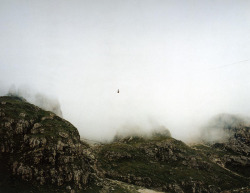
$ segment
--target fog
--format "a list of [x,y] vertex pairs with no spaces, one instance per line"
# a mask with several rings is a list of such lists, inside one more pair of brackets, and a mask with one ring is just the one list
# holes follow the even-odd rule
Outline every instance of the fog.
[[242,115],[222,114],[218,114],[207,121],[204,125],[200,127],[200,137],[196,138],[197,142],[202,141],[210,143],[219,142],[225,142],[231,139],[234,139],[236,134],[242,132],[241,128],[249,127],[250,123],[250,117],[248,116],[249,117]]
[[94,140],[111,140],[120,130],[150,131],[156,127],[165,127],[169,129],[173,137],[187,141],[192,139],[199,135],[201,126],[214,115],[224,113],[250,115],[250,107],[250,2],[243,0],[234,1],[230,0],[213,1],[209,0],[200,1],[190,0],[170,1],[152,0],[83,0],[79,1],[55,0],[32,1],[26,0],[0,0],[0,95],[7,94],[13,86],[22,93],[28,92],[31,102],[40,105],[35,99],[38,93],[61,107],[63,118],[68,120],[77,127],[82,137]]
[[[59,101],[51,96],[47,96],[41,93],[36,92],[34,89],[31,89],[27,86],[22,86],[18,88],[17,89],[15,85],[12,85],[9,89],[7,96],[10,96],[19,97],[24,100],[31,103],[36,105],[41,108],[47,111],[51,111],[55,113],[57,115],[61,117],[63,117]],[[5,93],[4,95],[6,95]]]

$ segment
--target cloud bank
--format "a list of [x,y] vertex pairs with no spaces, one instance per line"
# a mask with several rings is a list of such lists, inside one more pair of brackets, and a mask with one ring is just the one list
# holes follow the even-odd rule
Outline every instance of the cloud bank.
[[[243,114],[250,115],[250,75],[250,65],[249,61],[250,51],[250,5],[248,1],[241,0],[237,1],[160,1],[108,0],[84,1],[50,0],[36,1],[18,0],[8,1],[2,0],[0,4],[0,51],[0,94],[7,94],[12,85],[16,85],[17,92],[23,87],[28,87],[32,91],[24,94],[35,104],[48,106],[52,109],[61,107],[63,117],[73,123],[79,130],[82,137],[97,140],[111,140],[118,131],[129,127],[133,130],[141,129],[148,131],[159,125],[168,128],[171,132],[173,137],[187,141],[195,136],[200,136],[200,126],[211,117],[219,113]],[[44,98],[35,94],[40,93],[48,99],[53,98],[52,102],[44,102]]]

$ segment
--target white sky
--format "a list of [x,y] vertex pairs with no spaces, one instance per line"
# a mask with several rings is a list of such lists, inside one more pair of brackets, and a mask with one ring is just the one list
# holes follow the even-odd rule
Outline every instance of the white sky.
[[[198,132],[197,127],[209,117],[218,113],[232,113],[250,115],[250,1],[244,0],[205,0],[201,1],[187,0],[80,0],[0,0],[0,93],[5,94],[10,86],[14,84],[18,87],[27,86],[39,92],[58,98],[61,104],[64,117],[73,123],[79,130],[82,137],[99,140],[112,138],[117,130],[123,128],[128,125],[141,127],[146,130],[156,125],[164,125],[169,128],[174,137],[185,140]],[[119,87],[120,93],[115,93]]]

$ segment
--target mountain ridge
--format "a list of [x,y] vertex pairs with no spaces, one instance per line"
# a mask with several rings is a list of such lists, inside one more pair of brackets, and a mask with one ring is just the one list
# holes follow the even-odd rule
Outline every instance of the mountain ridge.
[[164,192],[215,192],[232,191],[245,192],[249,191],[250,160],[249,155],[249,130],[247,126],[236,129],[226,142],[215,141],[189,146],[179,140],[172,138],[168,130],[156,133],[148,137],[142,136],[117,137],[112,143],[89,145],[81,140],[78,130],[70,123],[51,112],[43,110],[16,97],[0,97],[0,174],[0,192],[50,192],[68,192],[72,193],[79,192],[138,192],[148,189]]

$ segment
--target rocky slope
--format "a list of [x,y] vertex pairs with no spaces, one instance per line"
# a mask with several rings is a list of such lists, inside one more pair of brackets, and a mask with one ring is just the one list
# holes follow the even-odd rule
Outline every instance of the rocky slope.
[[[149,192],[146,188],[164,192],[221,192],[225,191],[234,192],[249,192],[249,127],[244,123],[234,125],[225,123],[223,127],[223,133],[229,133],[226,138],[215,140],[203,140],[201,144],[189,146],[171,137],[167,130],[154,133],[150,136],[143,136],[117,137],[114,142],[107,144],[96,144],[91,146],[81,141],[77,129],[67,121],[50,112],[41,109],[24,101],[17,97],[0,97],[0,192],[82,192],[95,193],[118,192],[128,193]],[[214,125],[223,125],[221,122]]]
[[87,145],[80,141],[80,137],[76,128],[68,122],[50,112],[45,111],[18,98],[8,97],[0,97],[0,161],[5,165],[4,169],[1,173],[1,182],[2,188],[5,184],[3,182],[12,184],[17,181],[20,180],[27,182],[35,187],[41,185],[54,185],[70,192],[85,188],[89,182],[90,178],[92,161],[89,157],[86,152]]
[[[246,177],[250,177],[250,127],[249,120],[235,115],[222,114],[212,119],[210,123],[204,131],[203,145],[195,145],[200,150],[211,160],[215,162],[221,166],[226,168],[241,175]],[[214,138],[214,133],[220,133],[220,138]]]
[[224,190],[230,190],[234,188],[247,186],[249,179],[233,173],[232,172],[221,167],[216,163],[211,160],[204,154],[186,145],[182,142],[169,137],[154,137],[150,139],[147,139],[136,137],[127,141],[117,142],[97,148],[96,152],[98,160],[98,165],[104,172],[106,177],[114,179],[144,187],[152,188],[159,191],[170,192],[220,192]]

